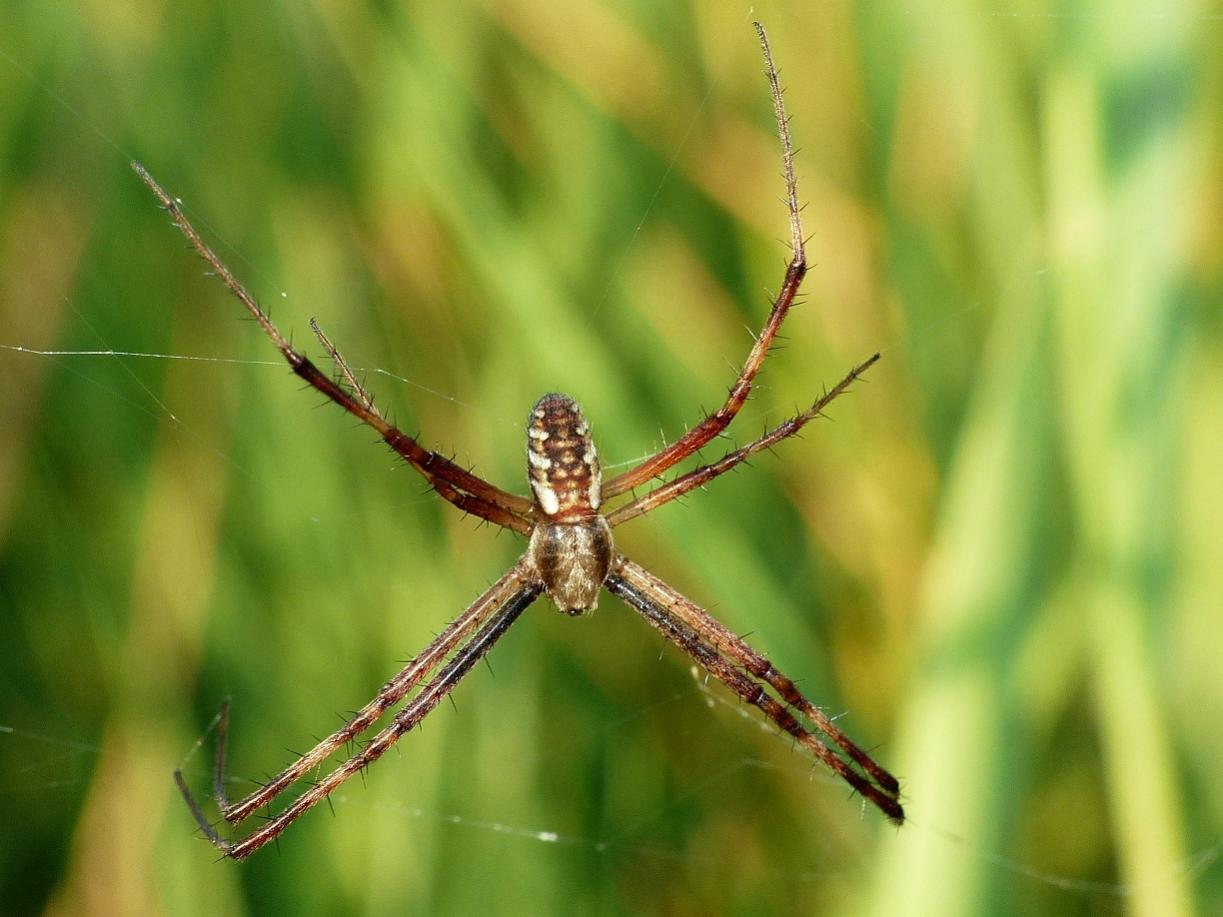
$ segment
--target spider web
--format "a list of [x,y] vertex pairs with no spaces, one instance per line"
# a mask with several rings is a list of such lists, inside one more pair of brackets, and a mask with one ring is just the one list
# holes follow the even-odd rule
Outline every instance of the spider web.
[[[392,817],[411,833],[413,821],[441,828],[455,845],[462,845],[467,834],[485,835],[505,844],[534,844],[599,857],[645,863],[662,870],[680,865],[705,869],[735,868],[735,856],[702,855],[669,844],[650,829],[668,818],[668,809],[645,810],[614,833],[596,835],[560,830],[553,826],[494,820],[480,815],[417,805],[408,800],[388,802],[371,799],[372,794],[349,785],[331,797],[336,818],[361,820],[372,815]],[[0,741],[17,745],[17,752],[8,756],[23,761],[0,781],[0,795],[49,796],[52,806],[61,794],[78,795],[88,786],[103,751],[98,744],[0,725]],[[953,848],[966,860],[978,860],[1022,880],[1110,910],[1124,911],[1139,890],[1126,883],[1113,883],[1048,872],[972,843],[937,825],[910,821],[904,830],[926,835]],[[610,733],[630,729],[644,717],[693,716],[692,705],[721,709],[723,713],[706,724],[722,733],[730,745],[740,745],[734,733],[760,731],[775,734],[775,730],[732,699],[705,684],[693,668],[694,686],[638,708],[604,729]],[[791,760],[733,755],[709,768],[703,779],[689,786],[669,806],[679,806],[690,800],[713,800],[755,779],[776,779],[787,771],[829,788],[839,797],[840,782],[814,769],[796,752]],[[1196,851],[1168,870],[1164,879],[1169,885],[1191,884],[1214,868],[1223,854],[1223,839]],[[777,869],[773,877],[777,882],[820,883],[829,879],[829,859],[813,859],[800,869]],[[228,782],[235,787],[252,786],[259,780],[251,775],[230,775]],[[183,763],[186,768],[211,737],[211,730],[202,735]],[[852,853],[858,867],[869,866],[869,852],[864,848]],[[209,779],[202,769],[191,772],[197,783]],[[146,763],[164,767],[164,760],[154,759]]]

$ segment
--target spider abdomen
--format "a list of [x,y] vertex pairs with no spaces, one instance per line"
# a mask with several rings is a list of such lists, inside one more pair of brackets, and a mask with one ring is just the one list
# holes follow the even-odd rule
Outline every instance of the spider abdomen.
[[537,509],[551,521],[575,521],[592,517],[599,507],[602,482],[600,465],[588,425],[577,403],[570,397],[557,393],[549,393],[541,397],[533,408],[528,421],[527,455],[529,479],[535,496]]

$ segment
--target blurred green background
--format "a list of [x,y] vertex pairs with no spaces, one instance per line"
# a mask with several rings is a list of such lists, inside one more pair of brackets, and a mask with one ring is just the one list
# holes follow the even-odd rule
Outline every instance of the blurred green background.
[[[1186,914],[1223,912],[1223,475],[1223,156],[1223,12],[1211,3],[988,4],[318,3],[7,3],[0,16],[0,899],[9,914],[490,913]],[[522,420],[540,392],[563,389],[585,405],[606,465],[625,468],[719,402],[783,273],[787,230],[774,125],[751,18],[769,27],[793,118],[812,262],[806,293],[731,439],[745,441],[878,349],[884,359],[824,423],[701,493],[617,531],[620,546],[750,637],[903,780],[910,823],[897,831],[691,666],[616,599],[576,622],[539,602],[436,714],[366,775],[245,864],[218,863],[171,787],[175,765],[205,788],[218,703],[232,695],[232,791],[275,770],[357,705],[518,556],[523,542],[462,519],[337,410],[319,408],[171,227],[127,165],[140,157],[301,344],[314,314],[403,426],[509,488],[525,493]]]

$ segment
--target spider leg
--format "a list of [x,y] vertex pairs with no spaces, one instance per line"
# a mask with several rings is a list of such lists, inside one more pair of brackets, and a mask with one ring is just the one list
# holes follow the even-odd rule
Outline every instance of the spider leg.
[[[530,524],[525,518],[498,505],[459,490],[439,477],[431,481],[434,490],[454,505],[464,511],[524,534],[530,534]],[[352,396],[356,398],[365,410],[378,415],[372,396],[357,379],[346,361],[315,319],[311,318],[309,322],[311,328],[335,365],[340,378],[347,385]]]
[[769,660],[705,610],[688,599],[668,584],[628,558],[622,557],[617,568],[618,576],[635,589],[665,599],[668,610],[725,656],[771,686],[785,702],[799,711],[861,767],[880,788],[893,795],[899,794],[899,782],[846,735],[824,712],[801,693],[793,681],[774,667]]
[[246,308],[298,376],[338,405],[377,431],[386,443],[410,464],[447,500],[465,511],[499,525],[525,534],[530,532],[531,500],[502,490],[437,453],[428,450],[384,418],[326,337],[320,337],[344,380],[353,387],[353,395],[316,367],[305,355],[294,349],[263,309],[207,244],[185,215],[179,202],[168,194],[139,162],[133,162],[131,166],[156,197],[185,237],[230,291]]
[[492,615],[458,651],[434,679],[396,715],[392,723],[375,735],[361,751],[353,755],[296,799],[284,810],[239,842],[226,840],[207,821],[188,789],[180,772],[176,772],[175,778],[179,788],[205,836],[228,857],[241,860],[277,837],[296,819],[328,796],[342,784],[377,760],[405,734],[413,728],[451,692],[476,662],[484,656],[541,592],[541,586],[533,583],[522,587],[498,603]]
[[667,503],[731,470],[752,455],[770,447],[795,434],[810,421],[819,416],[828,405],[851,387],[881,355],[875,354],[849,372],[836,386],[826,392],[805,411],[789,419],[750,443],[728,453],[716,462],[699,467],[664,484],[609,513],[607,517],[610,525],[615,527]]
[[376,697],[359,710],[342,726],[258,789],[236,803],[227,801],[223,786],[224,753],[228,726],[228,701],[222,708],[218,731],[216,766],[214,774],[215,797],[225,819],[232,823],[240,822],[281,794],[286,788],[312,771],[338,749],[369,729],[390,707],[397,703],[435,668],[503,603],[533,581],[521,560],[505,574],[453,621],[423,650],[381,688]]
[[[501,620],[509,609],[514,609],[511,620],[531,603],[540,591],[540,587],[520,561],[460,615],[399,673],[382,687],[377,696],[341,727],[260,788],[237,803],[227,802],[223,787],[224,750],[228,726],[228,703],[221,708],[213,792],[227,822],[240,822],[270,802],[378,720],[388,708],[399,701],[462,644],[458,652],[433,682],[405,708],[405,712],[418,709],[423,697],[437,695],[420,717],[442,698],[492,643],[481,644],[481,636],[491,628],[490,619]],[[181,771],[175,771],[175,780],[202,830],[218,848],[231,855],[230,849],[211,826],[186,786]]]
[[375,411],[373,397],[356,378],[346,361],[339,352],[337,348],[323,330],[315,318],[311,316],[309,323],[311,329],[328,354],[351,393],[357,397],[364,408],[370,411]]
[[727,428],[749,397],[753,384],[782,324],[794,302],[807,269],[793,158],[793,148],[783,95],[765,31],[759,23],[754,23],[761,43],[781,143],[787,202],[791,229],[791,257],[780,288],[769,315],[723,405],[713,413],[708,415],[681,437],[631,469],[604,482],[602,488],[602,499],[607,500],[639,486],[663,473],[701,448]]
[[[773,685],[789,703],[788,694],[798,697],[803,703],[794,705],[806,716],[808,708],[819,711],[799,693],[792,683],[753,651],[747,654],[735,648],[718,631],[728,632],[719,625],[704,632],[691,623],[692,609],[700,611],[705,623],[712,620],[705,612],[635,564],[620,557],[606,582],[607,588],[632,606],[654,627],[745,701],[757,707],[782,730],[790,734],[813,755],[898,825],[904,822],[904,811],[898,800],[899,784],[893,777],[872,761],[865,774],[856,770],[801,723],[787,707],[767,692],[765,686],[736,667],[736,662],[750,669],[758,658],[765,667],[759,676]],[[825,727],[828,718],[822,714],[811,719],[817,728],[841,745],[836,735],[844,735],[833,725],[830,733]],[[868,756],[854,745],[857,754],[870,761]],[[681,610],[677,605],[676,598],[688,607]],[[735,658],[740,653],[745,661]]]

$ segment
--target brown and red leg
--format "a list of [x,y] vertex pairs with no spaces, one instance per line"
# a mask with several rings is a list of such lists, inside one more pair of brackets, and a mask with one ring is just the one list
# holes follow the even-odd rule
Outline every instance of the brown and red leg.
[[314,326],[330,356],[335,361],[341,378],[354,389],[349,392],[293,347],[250,293],[211,249],[185,215],[180,202],[170,196],[140,163],[132,163],[133,169],[153,193],[191,245],[252,316],[298,376],[322,394],[377,431],[386,443],[418,471],[442,497],[465,511],[498,525],[526,534],[531,528],[532,500],[506,492],[459,466],[440,454],[428,450],[386,420],[373,404],[373,400],[357,382],[331,342]]

